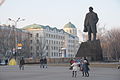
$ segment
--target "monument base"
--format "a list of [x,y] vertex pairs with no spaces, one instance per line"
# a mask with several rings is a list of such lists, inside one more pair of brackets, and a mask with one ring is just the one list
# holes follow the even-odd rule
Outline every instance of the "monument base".
[[92,61],[99,61],[103,60],[102,51],[101,45],[100,44],[100,40],[95,40],[97,41],[92,41],[82,42],[80,46],[76,55],[76,57],[87,57]]

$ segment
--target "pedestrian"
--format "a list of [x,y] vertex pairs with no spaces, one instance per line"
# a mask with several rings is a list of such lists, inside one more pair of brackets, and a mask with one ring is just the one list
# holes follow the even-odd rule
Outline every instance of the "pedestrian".
[[44,62],[42,57],[40,60],[40,68],[44,68]]
[[89,66],[89,62],[88,64],[87,60],[84,60],[82,66],[82,73],[83,75],[81,76],[85,77],[89,77],[89,70],[90,70],[88,66]]
[[82,72],[82,76],[84,76],[83,66],[84,64],[83,60],[81,60],[80,67],[80,71]]
[[0,65],[2,61],[0,58]]
[[74,67],[72,69],[72,77],[76,77],[77,75],[78,65],[77,61],[73,61],[75,62],[70,66]]
[[87,58],[85,56],[84,59],[85,60],[87,61],[87,65],[89,65],[89,62]]
[[72,65],[74,63],[74,59],[71,59],[70,61],[70,65]]
[[9,64],[8,63],[8,59],[5,59],[5,65]]
[[24,66],[25,62],[23,56],[22,59],[20,61],[19,66],[20,70],[24,70]]
[[43,60],[43,63],[44,67],[48,68],[47,67],[47,61],[46,56]]

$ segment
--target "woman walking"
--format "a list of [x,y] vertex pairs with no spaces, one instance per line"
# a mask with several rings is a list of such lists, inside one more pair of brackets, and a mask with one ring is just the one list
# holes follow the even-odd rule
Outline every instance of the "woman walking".
[[87,60],[84,60],[82,66],[83,71],[82,72],[83,75],[81,76],[89,77],[89,71],[88,73],[89,69],[88,64],[89,66],[89,64]]

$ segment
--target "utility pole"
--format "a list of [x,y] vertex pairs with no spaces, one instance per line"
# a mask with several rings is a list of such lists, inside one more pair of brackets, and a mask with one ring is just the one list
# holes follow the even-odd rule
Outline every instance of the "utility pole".
[[17,40],[17,32],[16,27],[17,29],[17,23],[21,21],[24,21],[26,19],[22,19],[18,18],[17,20],[14,20],[10,18],[8,18],[8,20],[14,22],[13,30],[14,38],[14,44],[13,51],[12,51],[15,56],[15,60],[16,59],[17,47],[17,43],[18,45]]

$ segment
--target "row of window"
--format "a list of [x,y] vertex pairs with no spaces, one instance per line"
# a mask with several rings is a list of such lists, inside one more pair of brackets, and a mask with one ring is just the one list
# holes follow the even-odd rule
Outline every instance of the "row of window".
[[[51,44],[56,44],[63,45],[65,43],[62,41],[57,41],[51,40],[48,40],[44,41],[44,43]],[[40,40],[37,39],[36,42],[38,45],[40,42]],[[33,42],[33,40],[30,40],[30,44],[34,43]],[[43,41],[42,40],[42,42],[43,42]]]
[[63,36],[51,34],[46,33],[46,37],[48,38],[61,39],[65,39],[65,37]]
[[[63,36],[51,34],[46,33],[45,37],[48,38],[61,39],[65,39],[65,37]],[[37,32],[35,37],[39,37],[39,32],[38,34]],[[31,35],[30,33],[30,37],[33,37],[32,33]]]
[[68,57],[74,57],[74,54],[68,54]]
[[73,45],[68,45],[68,48],[75,48],[75,46]]
[[49,44],[56,44],[63,45],[65,43],[62,41],[58,41],[50,40],[46,40],[46,43]]
[[54,57],[61,57],[62,55],[60,53],[56,52],[52,52],[51,56]]
[[59,30],[56,28],[53,29],[52,27],[52,29],[48,27],[47,28],[46,30],[50,32],[59,33],[64,33],[64,31],[63,30]]
[[76,30],[65,30],[70,33],[76,34]]
[[[51,50],[55,50],[60,51],[61,49],[61,47],[53,46],[51,46]],[[39,50],[40,46],[36,46],[36,50]],[[48,48],[50,47],[46,46],[46,50],[50,49]],[[33,50],[33,47],[31,45],[30,49]]]
[[[51,57],[62,57],[62,54],[56,52],[52,52]],[[74,54],[68,54],[68,57],[74,57]],[[36,56],[40,56],[38,52],[36,55]],[[48,52],[47,51],[46,56],[48,56]],[[35,53],[31,53],[31,57],[33,54]]]
[[[52,52],[51,56],[54,57],[62,57],[62,54],[56,52]],[[68,54],[68,57],[74,57],[74,54]]]
[[74,53],[74,50],[68,49],[68,53]]
[[68,40],[69,43],[74,43],[74,40]]

